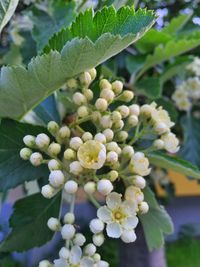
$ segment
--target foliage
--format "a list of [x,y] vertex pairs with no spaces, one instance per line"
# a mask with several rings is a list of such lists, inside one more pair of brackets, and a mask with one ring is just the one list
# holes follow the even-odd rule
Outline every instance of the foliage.
[[13,15],[18,4],[19,0],[1,0],[0,3],[0,33],[2,30],[9,21]]

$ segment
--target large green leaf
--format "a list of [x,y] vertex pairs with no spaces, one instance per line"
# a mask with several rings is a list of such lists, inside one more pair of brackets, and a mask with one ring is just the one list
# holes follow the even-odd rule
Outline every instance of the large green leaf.
[[189,162],[185,160],[178,158],[179,157],[170,156],[160,152],[153,152],[148,154],[148,157],[150,161],[150,163],[154,165],[168,170],[172,170],[185,175],[193,178],[200,179],[200,170],[195,166]]
[[143,192],[144,192],[144,197],[145,201],[149,204],[149,208],[150,208],[148,213],[139,216],[144,230],[145,237],[149,250],[152,251],[153,249],[157,249],[163,246],[164,244],[164,234],[171,234],[173,231],[173,224],[169,216],[164,208],[158,204],[153,193],[149,187],[146,187]]
[[161,85],[159,78],[153,77],[148,77],[141,80],[134,85],[139,94],[140,93],[141,93],[145,95],[151,99],[155,99],[160,97],[161,95],[162,88]]
[[[135,13],[133,9],[125,7],[116,12],[113,7],[99,11],[93,19],[94,23],[90,24],[91,20],[86,19],[92,15],[91,11],[87,11],[79,17],[73,27],[66,32],[71,33],[71,38],[69,38],[62,43],[61,47],[66,43],[60,52],[52,51],[48,54],[38,56],[30,62],[27,69],[20,67],[4,67],[1,72],[0,87],[0,117],[8,117],[18,119],[24,116],[27,112],[35,107],[65,83],[66,79],[75,76],[84,71],[98,65],[119,52],[142,36],[146,30],[150,28],[154,21],[154,14],[145,10],[140,10]],[[98,31],[94,32],[92,25],[94,24]],[[90,35],[90,32],[93,33],[90,39],[84,36]],[[109,34],[110,28],[112,24],[113,30]],[[78,36],[82,39],[76,38],[71,40],[74,36]],[[57,39],[53,39],[57,45]],[[78,27],[80,20],[82,24]],[[114,18],[110,21],[109,17]]]
[[0,33],[2,30],[9,21],[13,15],[15,11],[18,4],[19,0],[0,0]]
[[187,160],[200,167],[200,120],[189,116],[186,116],[182,118],[181,123],[183,129],[184,137],[184,145],[182,146],[181,153],[182,157],[186,160]]
[[3,120],[0,125],[0,192],[7,190],[25,182],[26,181],[37,179],[41,177],[47,177],[48,173],[48,168],[44,165],[37,167],[32,166],[29,161],[24,161],[20,158],[19,154],[20,150],[24,147],[23,141],[23,137],[28,134],[36,135],[37,134],[46,131],[43,127],[34,126],[29,124],[24,124],[9,120]]
[[59,216],[61,197],[58,193],[54,198],[50,199],[46,199],[39,193],[38,193],[16,201],[14,207],[14,211],[11,217],[10,222],[10,226],[12,229],[11,233],[7,237],[0,246],[0,252],[11,252],[15,251],[20,252],[27,250],[31,248],[40,246],[51,240],[53,236],[53,232],[47,227],[47,222],[50,217],[54,217],[58,218]]

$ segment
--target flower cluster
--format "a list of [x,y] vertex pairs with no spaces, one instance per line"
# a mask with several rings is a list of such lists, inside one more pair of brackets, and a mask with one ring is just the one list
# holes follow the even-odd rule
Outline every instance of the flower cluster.
[[191,71],[189,72],[196,76],[191,76],[184,81],[177,85],[176,89],[172,97],[172,98],[175,102],[178,109],[185,111],[189,111],[195,103],[196,101],[200,100],[200,59],[196,57],[197,58],[194,58],[193,62],[189,64],[186,68],[186,70]]
[[[74,225],[73,202],[71,204],[70,213],[64,217],[65,224],[62,228],[58,219],[51,218],[47,225],[53,230],[61,230],[61,234],[67,245],[60,253],[60,259],[56,260],[53,266],[58,267],[77,266],[90,266],[103,267],[109,265],[105,262],[100,260],[100,256],[96,252],[96,248],[104,243],[104,235],[114,238],[120,238],[127,243],[134,242],[136,238],[135,229],[138,223],[138,214],[148,213],[149,207],[142,190],[146,187],[146,178],[150,174],[151,170],[148,158],[148,152],[163,149],[171,153],[177,152],[179,147],[178,138],[170,131],[173,125],[167,111],[153,103],[140,106],[133,102],[134,96],[133,92],[123,89],[123,83],[118,80],[111,82],[102,78],[98,83],[98,91],[94,93],[90,88],[97,74],[95,68],[81,74],[76,78],[69,79],[66,83],[66,89],[73,91],[72,100],[77,107],[77,111],[74,115],[74,119],[70,124],[61,126],[52,121],[48,123],[48,133],[42,133],[36,136],[28,135],[24,137],[25,148],[21,150],[20,155],[25,160],[29,160],[35,166],[47,164],[50,172],[48,184],[43,186],[41,192],[44,197],[51,198],[61,189],[74,200],[78,187],[83,187],[90,200],[97,206],[97,217],[90,222],[90,229],[93,234],[93,243],[87,245],[82,249],[85,239],[81,234],[77,233]],[[95,191],[106,197],[106,205],[100,206],[95,197]],[[124,186],[123,194],[118,193],[114,186],[120,179]],[[148,147],[143,147],[138,143],[145,138],[149,140]],[[40,267],[52,266],[48,261],[42,261]],[[83,242],[75,242],[77,234]]]

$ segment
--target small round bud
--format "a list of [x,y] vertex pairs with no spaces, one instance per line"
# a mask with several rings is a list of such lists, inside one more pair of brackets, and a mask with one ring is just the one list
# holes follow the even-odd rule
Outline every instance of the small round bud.
[[74,226],[70,224],[66,224],[62,227],[61,232],[62,238],[65,240],[69,240],[73,238],[74,236],[76,231]]
[[79,137],[74,137],[70,139],[70,141],[69,145],[72,149],[77,150],[78,150],[78,149],[83,143],[82,139]]
[[70,251],[65,247],[62,247],[60,251],[59,252],[59,257],[66,260],[68,259],[70,255]]
[[75,181],[71,180],[66,182],[64,187],[65,191],[69,194],[75,194],[76,193],[78,189],[78,185]]
[[108,175],[109,178],[111,182],[113,182],[118,178],[119,174],[117,171],[113,170],[109,172]]
[[74,244],[78,246],[83,246],[86,241],[86,239],[84,235],[80,233],[77,233],[74,238],[73,241]]
[[64,223],[67,224],[73,224],[75,221],[75,217],[74,213],[69,212],[65,214],[64,219]]
[[50,121],[47,126],[48,131],[52,134],[52,135],[57,134],[57,133],[59,129],[59,125],[54,121]]
[[118,121],[113,124],[113,128],[116,130],[120,130],[124,127],[124,123],[123,120],[120,120]]
[[89,132],[85,132],[82,136],[83,141],[85,142],[89,140],[92,140],[93,139],[93,135]]
[[20,157],[24,160],[29,160],[32,153],[32,150],[28,148],[24,148],[20,150]]
[[112,85],[110,83],[107,79],[102,79],[99,84],[101,90],[102,88],[102,90],[105,89],[112,89]]
[[123,83],[120,81],[117,80],[113,82],[112,85],[112,89],[116,95],[120,94],[122,92],[123,88]]
[[51,143],[48,148],[48,152],[50,156],[54,156],[53,157],[58,155],[61,151],[61,145],[57,143]]
[[100,97],[104,99],[109,103],[111,103],[113,100],[115,96],[114,92],[110,89],[105,88],[105,89],[102,90],[100,94]]
[[56,191],[51,185],[47,184],[48,185],[44,185],[41,190],[41,194],[46,198],[50,199],[51,198],[55,195]]
[[106,137],[106,141],[109,142],[113,140],[114,134],[112,130],[108,128],[109,129],[105,129],[103,132],[104,136]]
[[113,122],[117,122],[122,119],[122,116],[120,112],[118,111],[113,111],[112,114],[112,118]]
[[140,113],[140,109],[139,105],[135,104],[131,104],[133,105],[129,106],[130,115],[134,115],[138,117]]
[[41,154],[37,152],[33,153],[30,157],[30,161],[33,166],[37,166],[41,165],[43,161],[43,157],[42,154]]
[[53,267],[53,266],[49,261],[45,260],[44,260],[40,262],[38,267]]
[[128,132],[124,131],[121,131],[116,134],[116,139],[121,142],[125,141],[128,137]]
[[67,89],[72,90],[76,90],[78,87],[78,83],[76,79],[75,78],[71,78],[67,80],[66,85]]
[[31,148],[35,146],[35,137],[31,135],[26,135],[23,139],[24,144],[29,147]]
[[89,226],[92,233],[97,234],[103,231],[104,229],[104,223],[99,219],[95,219],[91,220],[91,221]]
[[111,142],[107,144],[107,150],[109,151],[113,151],[117,153],[119,155],[121,153],[121,149],[120,148],[116,142]]
[[138,117],[134,115],[130,115],[128,119],[128,124],[129,126],[134,127],[138,124]]
[[134,93],[133,92],[129,90],[125,90],[125,92],[124,90],[120,96],[120,100],[127,102],[130,102],[134,97]]
[[58,170],[54,170],[53,172],[52,170],[49,176],[49,181],[52,186],[56,188],[58,188],[63,185],[65,181],[65,177],[62,171]]
[[163,149],[164,147],[164,141],[160,139],[158,139],[154,141],[153,146],[157,149]]
[[156,133],[160,135],[168,131],[168,128],[166,124],[162,122],[159,122],[155,124],[154,129]]
[[101,126],[104,128],[111,128],[112,126],[112,121],[109,115],[105,115],[101,117],[100,122]]
[[99,181],[97,185],[97,188],[98,192],[105,196],[109,194],[113,189],[113,185],[112,184],[109,180],[105,179],[103,179]]
[[128,145],[124,147],[122,151],[123,155],[129,158],[131,158],[133,156],[134,152],[134,150],[132,146]]
[[139,211],[142,213],[140,214],[144,214],[148,212],[149,210],[149,206],[147,202],[144,201],[140,203],[139,206]]
[[79,175],[82,171],[83,173],[83,169],[79,161],[74,161],[69,165],[70,169],[70,172],[75,175]]
[[92,114],[92,119],[94,122],[98,122],[101,118],[101,113],[98,111],[94,111]]
[[144,189],[146,185],[146,181],[142,176],[136,175],[135,174],[134,181],[135,186],[139,187],[140,189]]
[[61,127],[58,133],[59,137],[62,139],[69,138],[70,136],[70,129],[66,126],[62,126],[64,127]]
[[93,255],[93,259],[95,262],[99,262],[101,259],[101,258],[100,254],[96,253]]
[[92,238],[94,245],[99,247],[103,245],[101,244],[103,244],[105,239],[104,240],[104,235],[102,234],[97,234],[93,235],[93,238]]
[[85,106],[80,106],[77,111],[79,117],[83,118],[84,117],[88,116],[89,112],[88,113],[88,108]]
[[91,101],[92,100],[94,95],[91,89],[84,89],[83,92],[84,95],[88,101]]
[[76,92],[73,96],[73,101],[75,104],[79,106],[86,103],[87,101],[86,102],[86,97],[82,94],[80,92]]
[[44,149],[48,147],[50,143],[50,139],[47,135],[42,133],[42,134],[37,135],[37,138],[36,136],[35,142],[38,148],[39,147],[40,149]]
[[88,87],[92,80],[92,79],[89,72],[85,72],[81,74],[80,73],[79,79],[82,86],[84,86]]
[[48,228],[53,231],[59,231],[61,227],[60,221],[56,218],[52,217],[48,220],[47,224]]
[[98,108],[96,109],[102,112],[107,110],[108,106],[108,102],[104,99],[102,98],[98,98],[95,103],[95,107]]
[[108,151],[107,158],[106,156],[107,162],[108,162],[112,164],[115,164],[118,160],[118,154],[116,152],[112,151],[110,151],[109,153]]
[[61,169],[61,165],[60,164],[57,160],[53,159],[48,162],[48,167],[50,171],[59,170]]
[[104,134],[100,133],[99,133],[95,135],[94,140],[98,141],[102,143],[106,143],[106,138]]
[[96,267],[109,267],[109,265],[106,261],[102,261],[102,260],[98,262],[97,261]]
[[92,80],[94,80],[96,78],[97,72],[95,68],[93,68],[89,70],[88,71],[90,75]]
[[147,116],[147,117],[151,116],[153,109],[154,108],[150,105],[146,104],[142,106],[141,105],[140,111],[141,115]]
[[129,108],[127,106],[123,105],[118,107],[118,111],[119,111],[122,117],[122,118],[126,118],[129,114]]
[[84,186],[84,190],[87,194],[91,194],[95,193],[96,189],[96,184],[93,182],[87,182]]
[[73,150],[69,148],[65,150],[64,154],[64,158],[67,160],[74,160],[76,157],[76,152]]
[[123,231],[123,232],[121,236],[122,241],[126,243],[131,243],[135,241],[137,237],[136,236],[135,232],[132,230],[133,231],[127,230]]
[[90,256],[90,257],[94,255],[96,251],[96,248],[94,244],[90,243],[86,245],[84,249],[84,253],[89,256]]

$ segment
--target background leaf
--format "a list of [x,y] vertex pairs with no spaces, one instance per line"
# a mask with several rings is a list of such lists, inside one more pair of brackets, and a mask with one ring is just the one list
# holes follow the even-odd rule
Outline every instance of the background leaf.
[[0,0],[0,33],[2,30],[9,21],[13,15],[17,7],[19,0]]
[[160,97],[161,95],[161,91],[162,89],[161,84],[159,78],[153,77],[148,77],[141,80],[134,85],[139,94],[140,92],[151,99],[155,99]]

